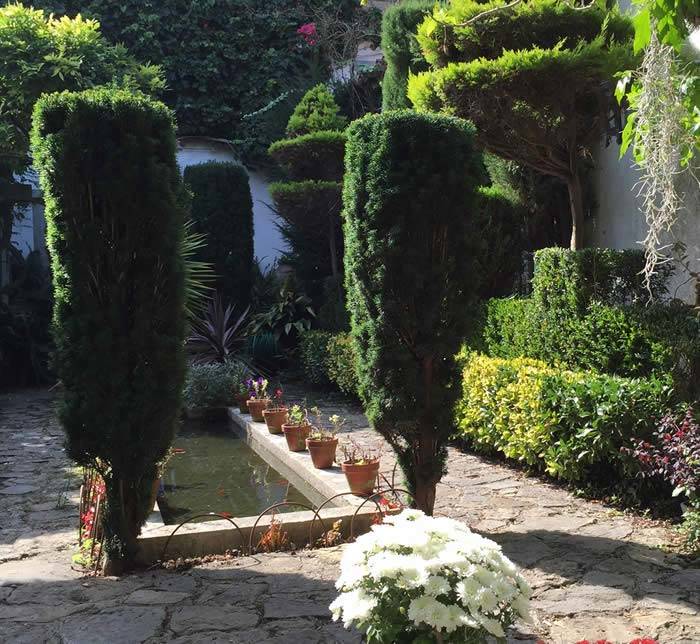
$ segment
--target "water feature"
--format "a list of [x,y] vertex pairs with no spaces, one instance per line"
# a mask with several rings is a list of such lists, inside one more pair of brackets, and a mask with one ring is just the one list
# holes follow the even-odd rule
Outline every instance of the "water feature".
[[[159,505],[165,524],[179,523],[192,515],[211,512],[223,513],[232,517],[254,516],[276,502],[291,501],[312,505],[308,499],[230,430],[227,420],[211,421],[188,421],[182,424],[173,443],[174,453],[167,465],[159,498]],[[300,507],[285,506],[279,512],[304,510]]]

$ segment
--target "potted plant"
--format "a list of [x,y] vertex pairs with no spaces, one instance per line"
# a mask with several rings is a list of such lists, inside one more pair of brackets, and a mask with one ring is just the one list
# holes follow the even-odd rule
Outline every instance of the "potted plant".
[[318,469],[326,469],[332,467],[334,463],[338,441],[336,435],[345,423],[345,419],[335,415],[329,417],[330,427],[325,427],[323,423],[321,413],[317,406],[311,410],[317,419],[311,428],[309,436],[306,440],[306,446],[310,454],[314,466]]
[[264,409],[262,413],[270,434],[282,434],[282,425],[288,421],[288,410],[284,403],[282,398],[283,392],[281,388],[277,388],[272,399],[270,406]]
[[356,495],[363,496],[370,496],[374,490],[379,468],[380,458],[380,450],[361,446],[352,440],[342,446],[344,456],[341,468],[345,475],[351,492]]
[[264,418],[262,412],[266,409],[270,402],[267,394],[268,380],[262,377],[247,380],[249,398],[247,401],[247,406],[253,421],[258,422],[264,422]]
[[305,441],[309,434],[311,428],[309,423],[307,410],[298,405],[293,405],[288,413],[288,421],[282,425],[282,430],[285,436],[289,450],[294,452],[303,451],[307,448]]

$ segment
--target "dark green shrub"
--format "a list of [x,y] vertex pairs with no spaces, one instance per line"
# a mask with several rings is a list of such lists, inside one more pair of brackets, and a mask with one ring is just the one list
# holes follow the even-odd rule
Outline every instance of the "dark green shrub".
[[481,277],[480,297],[485,298],[507,295],[513,293],[522,268],[522,254],[525,249],[525,234],[526,216],[525,209],[515,196],[497,187],[480,187],[477,194],[477,227],[482,248],[478,254],[479,270]]
[[193,194],[191,210],[194,231],[206,235],[206,242],[198,249],[195,259],[211,264],[216,275],[215,289],[228,300],[245,305],[250,301],[254,250],[253,243],[253,205],[248,176],[245,168],[237,164],[212,161],[184,168],[184,179]]
[[311,330],[301,334],[298,348],[301,367],[305,378],[309,383],[319,386],[327,386],[331,383],[328,374],[328,360],[327,347],[332,334],[326,331],[318,330]]
[[621,452],[620,448],[628,445],[632,437],[648,436],[669,405],[669,387],[664,381],[653,379],[629,379],[587,372],[576,372],[548,366],[542,362],[526,358],[506,360],[470,353],[463,354],[462,397],[457,406],[458,436],[465,438],[477,451],[497,452],[564,480],[602,488],[634,476],[638,469],[631,458]]
[[183,400],[184,406],[190,409],[203,408],[212,408],[232,406],[236,404],[235,393],[239,385],[245,381],[251,375],[248,369],[244,364],[233,360],[222,363],[193,364],[189,367],[186,376],[183,391]]
[[339,114],[340,109],[328,87],[322,83],[309,90],[295,108],[289,120],[286,130],[287,137],[296,137],[316,132],[326,131],[343,130],[347,124],[346,118]]
[[382,19],[381,47],[386,63],[386,69],[382,83],[382,111],[409,108],[410,103],[407,97],[408,74],[428,69],[421,57],[415,35],[417,28],[432,9],[434,4],[431,0],[404,0],[403,2],[391,5],[384,12]]
[[436,485],[444,472],[447,439],[451,433],[451,410],[457,391],[450,385],[458,375],[454,356],[466,331],[465,313],[478,287],[469,231],[473,216],[476,180],[481,171],[480,156],[473,144],[473,128],[466,122],[443,116],[424,116],[406,111],[395,111],[364,117],[349,126],[344,187],[344,215],[346,288],[356,352],[359,393],[371,424],[393,447],[418,507],[432,513]]
[[667,283],[673,272],[673,266],[665,263],[652,278],[651,293],[645,288],[643,272],[645,260],[643,250],[621,250],[594,248],[584,249],[574,252],[561,248],[548,248],[537,251],[535,255],[535,270],[533,282],[533,297],[543,308],[569,315],[583,314],[592,300],[613,305],[626,304],[646,304],[649,300],[658,301],[667,292]]
[[169,449],[179,416],[184,369],[184,269],[180,253],[185,217],[181,197],[183,189],[175,157],[176,145],[172,115],[166,107],[139,94],[107,89],[43,96],[36,105],[32,138],[34,164],[39,170],[45,198],[49,248],[51,253],[55,300],[53,333],[56,347],[53,366],[64,387],[58,416],[67,434],[67,453],[81,465],[95,467],[105,479],[107,497],[103,518],[108,572],[134,561],[140,529],[150,511],[149,502],[152,484],[159,474],[157,465]]
[[674,396],[680,400],[693,401],[700,392],[700,320],[691,307],[682,304],[642,306],[612,306],[596,302],[591,303],[584,314],[566,316],[543,309],[532,299],[491,299],[487,304],[480,338],[469,340],[469,345],[483,350],[492,356],[507,359],[526,357],[542,360],[551,365],[560,364],[576,370],[590,370],[619,376],[671,378],[674,384]]
[[326,361],[328,377],[331,382],[337,386],[340,391],[348,395],[358,396],[357,358],[351,335],[347,333],[341,333],[330,336],[326,345],[327,356]]

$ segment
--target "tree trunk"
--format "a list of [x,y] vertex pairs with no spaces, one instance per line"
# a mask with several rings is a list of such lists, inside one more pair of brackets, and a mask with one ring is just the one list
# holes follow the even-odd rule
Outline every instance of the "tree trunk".
[[151,508],[147,508],[152,482],[144,480],[134,481],[111,476],[105,478],[106,494],[103,518],[104,548],[105,555],[103,568],[104,574],[110,576],[119,575],[137,566],[138,544],[137,539],[143,524]]
[[434,509],[436,494],[436,482],[433,480],[424,479],[420,472],[416,472],[415,493],[415,506],[426,514],[432,516]]
[[567,181],[567,185],[569,194],[572,226],[570,245],[570,250],[578,250],[583,248],[584,222],[584,216],[583,193],[579,172],[577,168],[573,168],[573,173]]

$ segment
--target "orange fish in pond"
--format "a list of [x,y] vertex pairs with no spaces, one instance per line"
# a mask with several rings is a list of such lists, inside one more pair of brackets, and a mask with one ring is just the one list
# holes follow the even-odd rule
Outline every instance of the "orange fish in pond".
[[181,454],[186,453],[186,450],[183,448],[173,448],[172,450],[173,454]]
[[219,486],[216,491],[218,496],[224,496],[225,494],[225,488],[224,490],[223,486]]
[[231,513],[227,512],[220,512],[218,513],[221,517],[226,518],[231,518],[233,515]]

